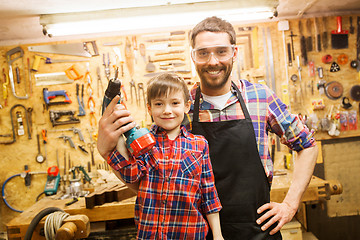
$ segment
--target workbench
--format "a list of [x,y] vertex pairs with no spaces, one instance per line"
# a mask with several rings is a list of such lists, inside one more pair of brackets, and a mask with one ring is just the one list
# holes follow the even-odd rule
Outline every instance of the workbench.
[[[10,221],[6,226],[7,228],[8,240],[19,240],[24,238],[27,228],[34,217],[42,210],[49,207],[58,207],[71,215],[82,214],[87,215],[91,223],[123,219],[134,218],[134,206],[136,197],[133,197],[117,202],[106,203],[88,210],[85,206],[85,198],[80,198],[79,201],[69,206],[65,206],[65,203],[69,202],[69,199],[55,200],[49,197],[47,197],[40,200],[18,216]],[[314,203],[314,202],[322,200],[329,199],[331,194],[338,194],[332,190],[329,182],[313,176],[308,188],[305,193],[302,201]],[[291,172],[287,170],[282,170],[275,174],[271,192],[271,201],[281,202],[285,196],[291,182]],[[46,239],[39,234],[42,224],[41,222],[34,231],[33,238],[34,240],[41,239]]]

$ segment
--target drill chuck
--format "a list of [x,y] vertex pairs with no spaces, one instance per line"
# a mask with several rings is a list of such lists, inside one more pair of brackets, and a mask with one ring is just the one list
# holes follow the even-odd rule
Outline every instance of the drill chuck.
[[[156,144],[155,139],[148,129],[144,128],[138,129],[135,127],[124,133],[126,140],[126,146],[130,153],[137,157],[145,153],[152,148]],[[120,91],[121,87],[121,80],[115,77],[110,80],[103,99],[102,114],[106,108],[113,98],[117,95],[122,96]],[[119,105],[121,102],[121,98],[118,103]]]

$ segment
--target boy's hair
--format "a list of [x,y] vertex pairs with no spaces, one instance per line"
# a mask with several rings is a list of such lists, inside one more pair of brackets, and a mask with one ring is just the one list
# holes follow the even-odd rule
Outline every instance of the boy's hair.
[[190,37],[190,43],[192,48],[194,48],[195,44],[195,39],[198,34],[205,31],[214,32],[224,32],[228,34],[230,39],[230,43],[234,45],[236,45],[236,34],[232,24],[222,19],[215,16],[211,17],[209,17],[203,20],[194,27],[191,32]]
[[184,98],[185,103],[189,101],[190,97],[189,95],[189,91],[185,82],[181,77],[173,73],[164,73],[157,75],[149,80],[147,86],[147,103],[151,105],[151,100],[156,98],[158,97],[169,96],[171,93],[179,91],[183,92]]

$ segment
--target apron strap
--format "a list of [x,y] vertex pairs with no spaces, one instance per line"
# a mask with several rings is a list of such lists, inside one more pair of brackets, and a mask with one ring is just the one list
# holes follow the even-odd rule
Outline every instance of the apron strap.
[[[231,83],[233,88],[235,89],[237,97],[241,106],[243,112],[246,120],[251,120],[250,115],[248,111],[245,103],[239,89],[233,81]],[[199,85],[196,90],[194,106],[193,117],[193,122],[199,122],[199,114],[200,96],[201,92],[200,85]]]

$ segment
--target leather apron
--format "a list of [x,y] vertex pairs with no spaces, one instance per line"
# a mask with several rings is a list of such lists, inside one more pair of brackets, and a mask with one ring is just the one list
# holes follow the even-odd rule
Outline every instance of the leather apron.
[[[223,208],[220,212],[220,218],[222,233],[225,240],[241,240],[282,239],[280,232],[272,236],[268,233],[276,226],[272,226],[265,231],[260,229],[263,224],[259,225],[255,222],[261,215],[257,214],[257,209],[264,204],[270,202],[270,185],[267,179],[258,151],[255,133],[250,116],[240,92],[236,85],[232,81],[232,87],[236,90],[238,99],[244,113],[245,119],[215,122],[199,122],[199,117],[200,87],[197,88],[194,106],[192,133],[202,135],[206,138],[209,143],[210,156],[215,178],[215,183],[221,203]],[[207,239],[213,239],[210,229]]]

